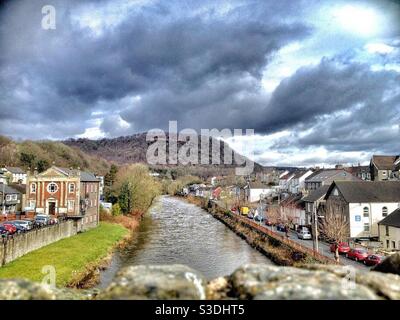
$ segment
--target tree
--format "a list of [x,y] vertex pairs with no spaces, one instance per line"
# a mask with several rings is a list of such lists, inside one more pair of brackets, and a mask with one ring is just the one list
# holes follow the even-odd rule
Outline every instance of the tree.
[[118,198],[118,203],[115,205],[118,205],[123,213],[125,214],[130,213],[133,211],[132,194],[132,187],[129,181],[124,181],[121,187]]
[[329,239],[333,240],[335,244],[335,248],[334,257],[337,262],[339,262],[339,243],[344,241],[348,239],[349,233],[349,225],[345,217],[345,213],[341,207],[337,208],[333,208],[333,206],[330,206],[325,209],[325,215],[320,224],[320,228],[321,232]]
[[269,207],[267,215],[268,220],[272,226],[274,226],[278,224],[280,222],[282,214],[280,206],[276,206],[272,207]]
[[50,167],[50,165],[48,161],[44,159],[39,159],[41,160],[38,160],[36,164],[37,166],[38,172],[42,172],[46,170]]
[[20,154],[20,161],[23,166],[32,168],[34,167],[34,163],[36,156],[34,154],[22,152]]
[[105,186],[112,187],[115,181],[117,173],[118,173],[118,167],[114,164],[112,164],[109,171],[105,176],[104,180]]

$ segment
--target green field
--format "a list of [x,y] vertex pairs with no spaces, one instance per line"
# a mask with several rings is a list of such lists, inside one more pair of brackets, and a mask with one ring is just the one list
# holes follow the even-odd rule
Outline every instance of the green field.
[[78,274],[84,272],[87,266],[98,262],[108,254],[114,245],[126,235],[130,232],[120,225],[102,222],[99,227],[66,239],[61,240],[39,249],[31,252],[0,268],[0,278],[22,278],[40,282],[47,275],[41,271],[44,266],[54,266],[56,273],[56,283],[58,287],[65,286]]

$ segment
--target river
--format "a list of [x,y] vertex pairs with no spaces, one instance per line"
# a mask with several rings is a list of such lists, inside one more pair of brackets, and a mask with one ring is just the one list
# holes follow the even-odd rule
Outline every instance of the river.
[[120,268],[131,265],[150,264],[185,264],[199,271],[209,279],[229,274],[242,265],[248,263],[258,263],[273,264],[270,260],[253,248],[223,224],[214,218],[204,210],[194,205],[173,197],[163,196],[158,199],[145,216],[138,230],[135,231],[132,241],[123,249],[116,251],[108,268],[101,272],[99,288],[104,288],[109,284]]

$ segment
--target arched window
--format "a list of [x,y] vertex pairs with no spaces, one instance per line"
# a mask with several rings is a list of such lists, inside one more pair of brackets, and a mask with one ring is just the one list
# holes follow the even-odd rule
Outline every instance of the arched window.
[[75,184],[74,183],[70,183],[69,186],[69,193],[74,193],[75,191]]
[[368,207],[364,207],[363,210],[363,216],[368,218],[369,216],[369,208]]
[[383,207],[382,210],[382,216],[385,217],[388,215],[388,208],[387,207]]
[[50,183],[47,187],[47,191],[50,193],[56,193],[58,190],[58,185],[55,183],[54,182]]
[[31,193],[36,193],[36,187],[37,187],[36,183],[32,183],[31,186]]

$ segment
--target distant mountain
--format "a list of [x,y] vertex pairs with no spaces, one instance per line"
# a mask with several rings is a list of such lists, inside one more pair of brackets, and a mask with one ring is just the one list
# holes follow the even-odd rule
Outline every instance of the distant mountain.
[[[100,157],[118,164],[141,163],[148,163],[146,157],[147,151],[149,147],[153,142],[146,141],[146,132],[134,135],[115,138],[94,140],[83,138],[66,140],[62,142],[71,147],[77,148],[90,155]],[[185,165],[179,164],[177,165],[168,163],[165,165],[150,166],[156,169],[169,168],[176,168],[187,171],[187,173],[194,174],[201,172],[206,175],[221,174],[226,174],[234,170],[238,165],[235,161],[231,164],[224,164],[224,156],[225,152],[231,152],[234,160],[236,154],[237,159],[248,159],[232,150],[227,143],[220,141],[220,164],[211,165],[212,156],[217,157],[217,153],[212,151],[212,144],[218,141],[213,138],[209,138],[209,150],[201,150],[199,141],[198,150],[198,163],[200,163],[201,156],[203,151],[203,157],[209,159],[208,164],[195,164]],[[263,166],[254,162],[254,171],[259,172],[264,170]],[[168,133],[166,139],[166,154],[168,160],[169,158],[168,148],[170,141]],[[178,142],[178,151],[183,145],[187,142]]]

